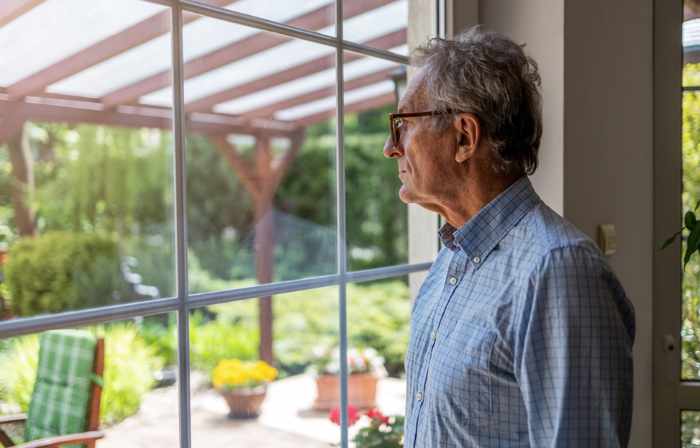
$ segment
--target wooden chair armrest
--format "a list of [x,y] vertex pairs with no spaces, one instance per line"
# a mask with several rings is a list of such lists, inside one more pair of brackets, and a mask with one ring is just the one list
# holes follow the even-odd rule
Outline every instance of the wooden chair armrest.
[[27,418],[26,414],[12,414],[8,415],[0,415],[0,425],[5,424],[20,423],[25,422]]
[[13,448],[59,448],[66,444],[76,444],[83,443],[100,439],[106,435],[101,431],[90,431],[86,432],[45,438],[32,441],[17,445]]

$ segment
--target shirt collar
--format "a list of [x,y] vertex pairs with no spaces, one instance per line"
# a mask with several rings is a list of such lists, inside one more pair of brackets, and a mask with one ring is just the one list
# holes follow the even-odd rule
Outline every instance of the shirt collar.
[[470,259],[474,260],[477,264],[489,254],[505,236],[540,200],[533,188],[527,176],[523,176],[515,182],[485,206],[458,230],[449,224],[443,225],[439,232],[440,237],[444,245],[453,251],[457,251],[461,248]]

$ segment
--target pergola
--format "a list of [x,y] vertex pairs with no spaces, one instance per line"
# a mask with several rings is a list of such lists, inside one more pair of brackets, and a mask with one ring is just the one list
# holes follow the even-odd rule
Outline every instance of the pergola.
[[[15,184],[12,194],[18,231],[26,236],[34,233],[34,216],[23,198],[33,184],[32,169],[23,129],[26,121],[95,124],[124,127],[172,129],[172,114],[170,10],[158,4],[138,1],[90,0],[2,0],[0,10],[0,143],[7,143]],[[185,12],[183,33],[185,118],[188,132],[206,136],[236,174],[253,200],[256,223],[255,239],[257,280],[262,284],[273,280],[274,225],[270,208],[275,192],[302,143],[305,127],[335,117],[335,48]],[[365,0],[344,2],[344,39],[370,47],[406,55],[406,0]],[[357,112],[395,103],[396,99],[392,77],[400,66],[397,62],[346,51],[343,56],[345,112]],[[272,20],[302,29],[333,35],[335,7],[333,0],[315,0],[275,2],[274,12],[265,10],[266,2],[255,0],[206,0],[209,4]],[[270,297],[260,298],[261,358],[272,362],[272,308]],[[254,164],[241,156],[229,137],[232,133],[255,136]],[[283,155],[274,157],[270,141],[277,137],[287,138],[291,144]]]

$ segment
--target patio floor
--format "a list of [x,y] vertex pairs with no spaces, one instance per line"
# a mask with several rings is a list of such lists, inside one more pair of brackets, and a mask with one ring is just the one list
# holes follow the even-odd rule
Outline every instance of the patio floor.
[[[312,375],[297,375],[274,382],[268,387],[268,393],[259,418],[255,420],[240,421],[227,418],[227,407],[223,399],[214,391],[205,387],[205,378],[196,372],[192,377],[192,447],[212,448],[227,447],[285,448],[290,447],[327,447],[337,445],[340,435],[339,427],[329,421],[327,413],[319,413],[310,410],[315,394],[315,385]],[[118,424],[106,429],[106,437],[98,444],[98,448],[121,448],[126,446],[135,448],[176,447],[178,443],[178,391],[176,385],[152,391],[146,396],[138,413]],[[379,409],[386,414],[404,414],[405,384],[403,380],[385,377],[378,382],[377,401]],[[358,427],[353,427],[350,431],[351,439]]]

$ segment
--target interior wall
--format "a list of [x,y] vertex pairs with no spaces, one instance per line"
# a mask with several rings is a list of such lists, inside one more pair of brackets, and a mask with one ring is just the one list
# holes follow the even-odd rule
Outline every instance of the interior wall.
[[635,398],[631,447],[652,446],[652,354],[653,226],[653,0],[592,0],[581,2],[569,0],[565,5],[564,71],[565,75],[564,130],[564,216],[588,234],[595,237],[598,225],[608,223],[616,225],[618,250],[609,260],[635,307],[637,330],[634,349],[635,359]]
[[653,47],[652,0],[581,1],[531,0],[482,0],[479,4],[479,19],[487,28],[502,32],[525,44],[526,51],[538,62],[542,79],[544,131],[538,172],[533,177],[533,185],[546,202],[594,239],[599,224],[614,224],[617,231],[617,253],[608,258],[635,307],[637,330],[634,350],[635,362],[635,387],[632,435],[629,447],[652,447],[652,259],[654,247],[652,228],[653,198],[652,132],[653,116],[652,79]]
[[542,0],[530,0],[526,2],[514,0],[486,0],[479,3],[479,22],[489,29],[501,32],[509,36],[515,41],[525,45],[525,50],[538,64],[541,80],[543,123],[543,132],[539,155],[539,167],[531,179],[534,187],[543,200],[554,210],[562,215],[564,208],[563,146],[564,60],[563,42],[564,24],[564,6],[562,1]]

